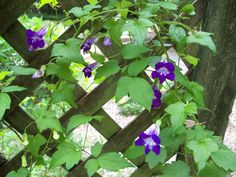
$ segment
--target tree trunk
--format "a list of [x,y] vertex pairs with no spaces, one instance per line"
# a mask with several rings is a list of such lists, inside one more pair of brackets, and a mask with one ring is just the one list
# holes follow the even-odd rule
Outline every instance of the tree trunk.
[[205,92],[205,102],[207,107],[211,111],[204,111],[200,112],[199,117],[200,121],[207,121],[207,127],[212,130],[215,131],[216,135],[224,136],[225,131],[228,123],[228,117],[231,112],[233,104],[235,98],[236,88],[236,33],[236,0],[207,0],[205,6],[206,9],[203,21],[203,30],[208,31],[214,34],[213,39],[217,47],[217,53],[218,54],[214,55],[207,49],[200,48],[198,56],[201,60],[201,62],[194,72],[192,79],[197,82],[203,85]]

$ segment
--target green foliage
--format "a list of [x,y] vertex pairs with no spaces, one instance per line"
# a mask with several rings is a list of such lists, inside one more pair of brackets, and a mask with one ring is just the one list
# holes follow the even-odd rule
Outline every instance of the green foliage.
[[162,167],[163,175],[157,176],[155,177],[189,177],[189,174],[190,170],[189,166],[182,161],[177,161],[171,164],[168,164],[164,165],[163,169]]
[[129,159],[135,159],[143,155],[144,155],[144,147],[140,146],[137,146],[133,145],[129,147],[124,154],[125,157]]
[[11,100],[8,94],[6,93],[1,93],[0,91],[0,121],[2,119],[4,114],[6,110],[10,108]]
[[[148,82],[141,78],[137,77],[132,77],[124,76],[126,77],[122,77],[118,82],[116,93],[116,101],[118,101],[124,96],[127,94],[129,94],[131,98],[139,103],[147,109],[150,110],[151,108],[152,101],[153,95],[152,89]],[[143,93],[146,93],[145,97],[143,97]]]
[[235,167],[236,161],[236,154],[233,152],[229,150],[225,150],[221,149],[217,151],[212,153],[211,156],[211,157],[215,163],[216,163],[218,167],[222,167],[225,171],[232,170],[232,171],[236,171],[236,165]]
[[40,117],[36,119],[36,124],[40,132],[41,132],[47,129],[50,129],[60,132],[64,131],[62,129],[62,127],[59,120],[54,116],[53,116],[48,115],[44,117]]
[[55,6],[59,3],[58,2],[57,0],[40,0],[40,2],[38,6],[38,8],[40,8],[45,5],[48,4],[52,5],[50,6]]
[[56,103],[64,101],[70,104],[71,106],[76,107],[77,107],[77,104],[75,103],[74,96],[74,90],[75,86],[74,84],[66,83],[64,84],[60,87],[61,88],[55,90],[52,94],[52,103]]
[[97,69],[97,74],[95,75],[95,79],[100,79],[98,78],[104,77],[106,78],[119,72],[120,70],[120,68],[118,64],[118,61],[114,60],[111,60],[107,62],[102,66]]
[[91,152],[94,157],[98,157],[100,154],[102,150],[102,144],[101,144],[97,142],[94,146],[91,147]]
[[209,165],[208,163],[204,169],[200,171],[199,176],[202,177],[226,177],[228,176],[226,172],[221,168],[217,167],[214,163],[209,163]]
[[100,116],[88,116],[80,114],[76,115],[75,115],[71,117],[67,125],[66,132],[68,133],[75,128],[82,124],[84,124],[88,123],[94,119],[100,121],[101,121],[102,117]]
[[136,76],[146,68],[148,64],[149,60],[145,58],[142,59],[138,60],[137,60],[132,63],[128,66],[128,72],[129,76]]
[[38,157],[39,155],[39,151],[41,146],[45,144],[47,141],[42,135],[38,134],[35,136],[29,136],[28,138],[29,144],[27,145],[27,149],[34,157]]
[[9,92],[16,92],[26,90],[26,88],[18,86],[14,86],[12,85],[10,86],[4,87],[2,90],[2,92],[8,93]]
[[72,143],[68,142],[66,142],[59,144],[57,147],[57,151],[52,155],[52,159],[50,165],[52,167],[60,166],[61,165],[66,164],[66,168],[69,169],[71,168],[80,161],[81,157],[81,153]]
[[164,163],[167,158],[167,153],[166,149],[162,148],[161,147],[161,152],[158,156],[153,152],[151,151],[147,156],[146,154],[145,161],[146,162],[147,162],[149,166],[150,169],[152,169],[159,163]]
[[85,164],[85,168],[87,169],[87,173],[89,177],[93,176],[94,173],[99,169],[99,165],[97,160],[95,159],[89,159]]
[[31,172],[27,169],[25,168],[21,168],[16,171],[18,172],[13,171],[9,173],[8,173],[6,177],[27,177],[30,173]]
[[133,167],[133,165],[125,159],[118,153],[112,152],[107,152],[109,153],[105,153],[101,155],[97,158],[98,163],[101,168],[112,171],[119,171],[117,170],[122,169],[128,167]]
[[211,36],[210,38],[211,33],[203,32],[196,32],[197,33],[193,33],[191,36],[187,37],[187,43],[191,44],[192,43],[196,43],[207,47],[213,51],[215,54],[216,52],[216,47],[213,41],[212,40]]
[[124,58],[125,59],[133,59],[139,57],[144,53],[150,50],[146,47],[142,45],[135,45],[131,43],[131,44],[124,45],[121,50],[121,54]]
[[198,166],[199,171],[200,170],[204,168],[206,164],[207,159],[210,157],[212,152],[216,152],[218,149],[219,148],[216,142],[215,143],[212,139],[207,138],[196,141],[198,140],[196,140],[190,141],[187,145],[188,148],[194,151],[193,152],[194,159]]
[[11,69],[15,75],[30,75],[34,74],[37,70],[33,68],[27,68],[20,66],[13,66]]

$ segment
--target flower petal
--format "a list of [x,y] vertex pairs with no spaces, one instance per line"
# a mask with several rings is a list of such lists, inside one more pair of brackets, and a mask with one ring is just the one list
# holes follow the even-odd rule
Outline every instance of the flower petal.
[[160,146],[158,145],[152,147],[152,151],[157,155],[159,155],[161,150]]
[[173,63],[169,62],[167,62],[166,64],[165,62],[165,66],[170,72],[174,72],[175,68]]
[[149,146],[146,146],[145,149],[145,154],[147,155],[150,151],[151,150]]
[[150,137],[151,136],[143,132],[142,131],[139,135],[140,138],[145,139]]
[[144,140],[142,138],[138,138],[135,142],[135,145],[138,146],[144,146],[145,144]]
[[161,84],[166,80],[166,76],[162,75],[161,75],[157,78],[159,78]]
[[155,134],[152,134],[151,136],[153,140],[153,141],[159,145],[161,143],[161,139],[159,138],[160,137]]
[[153,79],[158,78],[159,74],[158,72],[154,71],[151,73],[151,76]]
[[166,76],[167,78],[168,79],[172,81],[176,80],[175,79],[175,74],[173,73],[171,73]]
[[165,62],[158,62],[155,66],[156,71],[157,70],[163,67],[164,65],[165,67]]

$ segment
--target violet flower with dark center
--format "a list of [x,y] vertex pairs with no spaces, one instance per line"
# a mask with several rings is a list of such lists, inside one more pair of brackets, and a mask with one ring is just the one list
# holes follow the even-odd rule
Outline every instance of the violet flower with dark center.
[[153,88],[154,96],[154,97],[152,101],[152,108],[155,109],[161,106],[161,99],[162,93],[155,87]]
[[82,44],[81,49],[82,51],[83,49],[83,53],[85,53],[90,50],[92,45],[96,42],[96,39],[94,38],[90,38],[88,39]]
[[112,45],[111,39],[109,37],[105,37],[104,40],[103,44],[108,47],[108,46]]
[[164,61],[165,62],[158,62],[155,66],[155,72],[154,70],[151,74],[152,79],[159,78],[161,84],[167,79],[172,81],[175,80],[175,76],[174,72],[175,68],[173,63]]
[[85,67],[82,71],[84,73],[84,77],[90,78],[92,75],[92,71],[95,67],[96,69],[97,63],[95,63],[97,62],[93,63]]
[[135,145],[138,146],[145,146],[145,154],[147,155],[151,150],[157,155],[159,155],[161,150],[161,149],[160,145],[161,141],[158,135],[157,134],[157,130],[154,129],[152,130],[147,134],[145,132],[141,132],[139,135],[138,139],[135,141]]
[[44,42],[43,38],[46,34],[47,33],[47,29],[48,28],[44,27],[42,28],[38,31],[37,32],[33,31],[30,29],[26,30],[26,34],[27,38],[26,42],[29,48],[29,51],[38,50],[36,49],[43,48],[45,45],[45,40]]
[[40,70],[37,70],[32,76],[33,79],[36,79],[42,77],[44,74],[44,72]]

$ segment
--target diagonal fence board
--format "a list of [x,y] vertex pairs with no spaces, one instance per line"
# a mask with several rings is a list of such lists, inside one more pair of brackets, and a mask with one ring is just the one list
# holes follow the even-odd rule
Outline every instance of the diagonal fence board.
[[0,3],[0,35],[6,30],[13,24],[15,23],[17,18],[25,12],[36,0],[1,0]]

